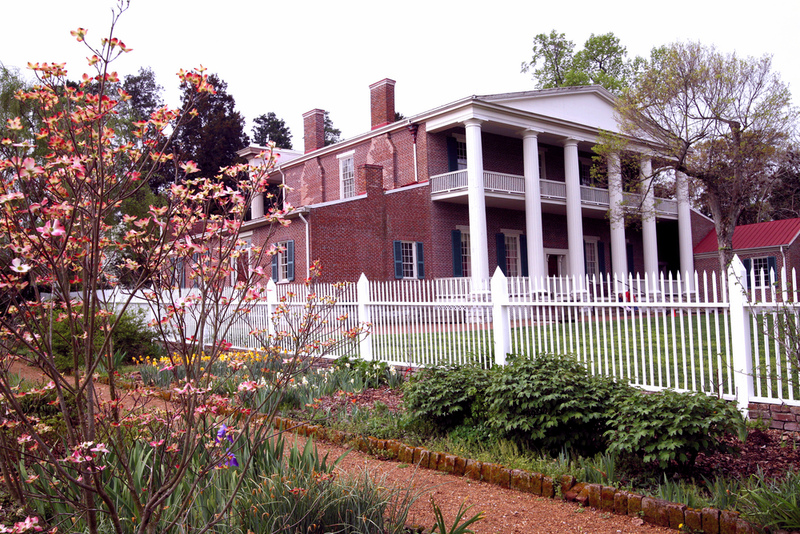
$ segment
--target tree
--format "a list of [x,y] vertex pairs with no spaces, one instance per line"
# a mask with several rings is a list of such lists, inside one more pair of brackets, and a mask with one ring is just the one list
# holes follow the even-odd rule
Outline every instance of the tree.
[[156,82],[155,74],[149,66],[145,68],[140,68],[136,75],[129,75],[125,77],[122,86],[124,90],[131,98],[126,102],[126,106],[130,111],[130,116],[135,120],[147,120],[156,110],[164,105],[162,95],[163,87]]
[[649,141],[662,166],[691,176],[700,186],[702,199],[709,207],[716,227],[722,273],[731,260],[733,231],[743,208],[761,200],[769,189],[785,156],[796,117],[788,88],[772,70],[770,56],[742,59],[733,54],[724,54],[698,43],[678,43],[654,51],[650,62],[630,90],[624,93],[617,108],[623,133]]
[[[232,381],[243,365],[230,365],[215,373],[231,344],[224,340],[235,321],[247,321],[248,311],[265,299],[268,266],[278,249],[268,246],[249,246],[239,235],[251,198],[265,190],[272,159],[263,168],[235,164],[212,178],[202,177],[194,161],[177,161],[165,205],[123,217],[123,238],[116,239],[109,224],[124,202],[142,190],[152,172],[175,156],[167,149],[192,112],[216,92],[203,70],[180,71],[184,91],[184,111],[162,107],[135,125],[132,141],[115,133],[116,115],[129,94],[117,91],[118,77],[108,68],[116,58],[130,50],[112,32],[125,5],[121,0],[114,11],[111,33],[97,46],[87,45],[93,70],[78,84],[69,84],[65,65],[54,63],[35,64],[36,85],[16,96],[42,118],[39,128],[31,133],[18,116],[0,124],[0,139],[12,154],[0,156],[0,246],[13,254],[9,260],[0,260],[0,291],[10,305],[0,316],[0,467],[5,485],[24,510],[38,512],[45,528],[87,532],[207,532],[226,519],[253,461],[253,454],[274,438],[271,422],[288,382],[317,356],[337,347],[330,328],[338,322],[324,311],[326,299],[315,298],[299,313],[280,305],[270,333],[261,326],[247,326],[264,350],[264,366],[278,371],[243,384]],[[132,394],[133,409],[123,406],[118,353],[113,336],[133,298],[140,298],[158,317],[151,325],[170,350],[163,370],[176,380],[171,402],[157,412],[142,409],[153,394],[140,390]],[[50,382],[23,392],[9,370],[14,361],[36,366]],[[72,373],[64,374],[55,360],[53,323],[67,331]],[[47,424],[25,409],[31,399],[58,412]],[[121,288],[113,257],[126,256],[124,267],[132,273],[130,288]],[[100,399],[94,385],[99,370],[107,370],[110,399]],[[275,226],[285,224],[286,211],[272,210],[265,219]],[[35,203],[24,192],[33,185],[43,193]],[[259,400],[246,407],[241,401],[245,392]],[[87,31],[79,28],[72,35],[85,44]],[[230,402],[222,402],[217,391],[233,391]],[[240,465],[228,472],[234,454]],[[192,291],[176,281],[185,276]],[[33,142],[49,149],[36,153]],[[110,303],[109,293],[123,297]]]
[[235,108],[235,100],[227,91],[227,84],[216,75],[212,74],[208,76],[208,84],[215,88],[213,93],[205,94],[199,101],[193,97],[193,88],[182,83],[183,94],[182,99],[184,111],[194,116],[178,133],[175,142],[176,149],[181,159],[190,159],[198,165],[200,175],[207,178],[215,176],[223,168],[229,167],[240,161],[237,151],[247,146],[249,141],[244,129],[245,121],[243,117]]
[[533,78],[537,83],[537,87],[542,89],[560,87],[600,84],[611,92],[618,94],[632,82],[637,71],[642,68],[644,60],[638,57],[633,60],[627,59],[627,50],[613,33],[598,35],[592,34],[586,41],[582,50],[574,52],[575,45],[562,34],[552,30],[550,34],[540,34],[534,37],[533,53],[531,61],[522,63],[522,72],[532,72]]
[[269,141],[275,142],[275,148],[292,149],[291,134],[290,130],[285,124],[284,120],[278,118],[274,112],[270,112],[259,116],[254,120],[255,125],[252,130],[253,138],[253,142],[260,146],[266,146]]
[[332,120],[331,120],[328,112],[326,111],[324,115],[324,146],[332,145],[340,141],[341,131],[333,126]]

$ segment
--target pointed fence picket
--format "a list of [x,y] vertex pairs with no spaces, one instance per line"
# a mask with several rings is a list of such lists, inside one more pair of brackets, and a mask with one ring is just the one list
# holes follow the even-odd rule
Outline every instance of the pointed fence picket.
[[[289,324],[271,319],[280,304],[299,317],[307,307],[309,295],[332,297],[336,302],[318,333],[324,339],[334,339],[341,331],[369,322],[369,335],[341,346],[333,356],[348,354],[404,366],[421,366],[439,364],[473,364],[486,367],[505,363],[508,354],[534,356],[545,353],[574,354],[592,373],[610,375],[650,391],[668,388],[684,391],[699,391],[736,401],[743,410],[749,402],[800,404],[800,310],[796,271],[772,273],[757,280],[736,257],[725,278],[712,273],[692,273],[688,283],[684,275],[617,279],[610,275],[579,280],[572,277],[528,278],[507,278],[499,271],[484,285],[465,277],[428,280],[369,281],[363,275],[357,284],[269,284],[267,302],[258,304],[246,314],[232,314],[225,325],[226,339],[236,347],[259,349],[266,338],[250,335],[254,330],[268,334]],[[158,310],[146,310],[156,320]]]

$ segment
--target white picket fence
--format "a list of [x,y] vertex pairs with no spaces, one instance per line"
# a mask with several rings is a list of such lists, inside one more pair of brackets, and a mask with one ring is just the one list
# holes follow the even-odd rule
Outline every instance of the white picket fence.
[[649,390],[670,389],[711,393],[736,401],[743,410],[749,402],[783,403],[800,406],[800,379],[798,369],[800,348],[784,335],[781,326],[793,326],[798,333],[798,291],[796,272],[771,273],[770,280],[745,280],[745,269],[737,257],[723,280],[711,275],[694,273],[690,280],[675,278],[613,280],[552,278],[538,282],[528,278],[507,278],[498,270],[486,286],[475,287],[469,278],[375,282],[363,278],[351,285],[270,285],[268,301],[227,325],[226,340],[241,348],[259,349],[261,342],[249,335],[252,330],[276,328],[269,321],[280,301],[299,314],[306,305],[309,290],[319,295],[336,294],[336,303],[323,336],[334,336],[342,329],[368,322],[370,334],[357,342],[343,345],[334,356],[349,354],[403,366],[475,363],[485,367],[504,364],[508,354],[535,355],[546,353],[574,354],[593,373],[610,375]]

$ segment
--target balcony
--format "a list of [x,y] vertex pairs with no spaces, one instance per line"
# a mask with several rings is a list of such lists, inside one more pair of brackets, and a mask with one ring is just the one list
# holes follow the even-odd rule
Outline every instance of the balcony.
[[[430,177],[431,195],[433,200],[464,200],[468,194],[468,185],[467,170],[460,170]],[[484,170],[484,190],[487,197],[496,197],[510,199],[516,198],[524,202],[525,181],[523,176],[507,174]],[[549,180],[540,180],[540,195],[543,204],[566,204],[566,183]],[[609,190],[588,186],[581,186],[581,195],[582,207],[607,209],[609,205]],[[677,201],[671,199],[655,198],[656,216],[673,219],[677,217]],[[624,204],[635,207],[641,204],[642,198],[640,194],[624,193]]]

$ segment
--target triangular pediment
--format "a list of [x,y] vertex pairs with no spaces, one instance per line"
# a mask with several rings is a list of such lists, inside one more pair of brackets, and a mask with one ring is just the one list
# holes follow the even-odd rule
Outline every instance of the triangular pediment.
[[544,116],[585,125],[602,130],[615,132],[619,131],[614,111],[614,103],[615,97],[605,89],[599,86],[582,86],[480,96],[477,99]]

